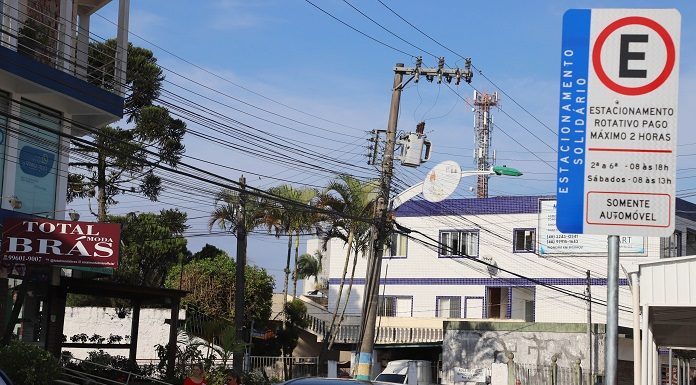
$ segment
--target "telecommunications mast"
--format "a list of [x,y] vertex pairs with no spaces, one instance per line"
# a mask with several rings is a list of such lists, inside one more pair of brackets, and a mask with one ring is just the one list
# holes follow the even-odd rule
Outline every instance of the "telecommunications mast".
[[[495,153],[490,154],[491,136],[493,121],[490,109],[498,105],[498,96],[497,92],[491,94],[474,91],[473,110],[475,117],[474,123],[475,135],[474,160],[477,166],[477,170],[481,171],[490,170],[495,162]],[[479,175],[477,182],[477,198],[488,198],[488,183],[489,175]]]

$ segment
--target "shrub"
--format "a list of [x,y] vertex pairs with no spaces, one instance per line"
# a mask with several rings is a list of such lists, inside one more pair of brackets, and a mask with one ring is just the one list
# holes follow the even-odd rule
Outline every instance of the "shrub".
[[17,341],[13,341],[7,346],[0,348],[0,366],[12,380],[15,385],[44,385],[50,383],[59,376],[60,370],[58,362],[49,352],[36,346]]

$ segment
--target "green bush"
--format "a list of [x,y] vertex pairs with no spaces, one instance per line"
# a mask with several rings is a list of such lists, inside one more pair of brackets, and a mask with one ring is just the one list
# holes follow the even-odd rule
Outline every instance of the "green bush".
[[17,341],[13,341],[7,346],[0,348],[0,366],[10,378],[15,385],[44,385],[50,383],[59,376],[60,370],[58,362],[49,352],[36,346]]

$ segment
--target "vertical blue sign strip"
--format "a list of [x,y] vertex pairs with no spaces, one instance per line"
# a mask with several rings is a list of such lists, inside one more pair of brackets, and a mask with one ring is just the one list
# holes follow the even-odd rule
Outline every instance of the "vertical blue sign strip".
[[560,81],[557,180],[557,228],[564,233],[583,234],[583,217],[584,195],[586,120],[589,61],[591,9],[572,9],[564,13],[563,24]]

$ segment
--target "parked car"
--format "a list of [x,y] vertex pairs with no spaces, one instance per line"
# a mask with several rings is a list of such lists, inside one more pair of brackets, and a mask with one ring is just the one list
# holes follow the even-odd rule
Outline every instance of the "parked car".
[[11,381],[7,375],[0,369],[0,385],[13,385]]
[[389,385],[385,383],[366,381],[353,379],[335,378],[311,377],[305,377],[288,380],[279,385],[370,385],[374,384]]
[[375,381],[412,385],[428,385],[432,384],[431,363],[430,361],[422,360],[397,360],[388,362],[386,367],[375,379]]

